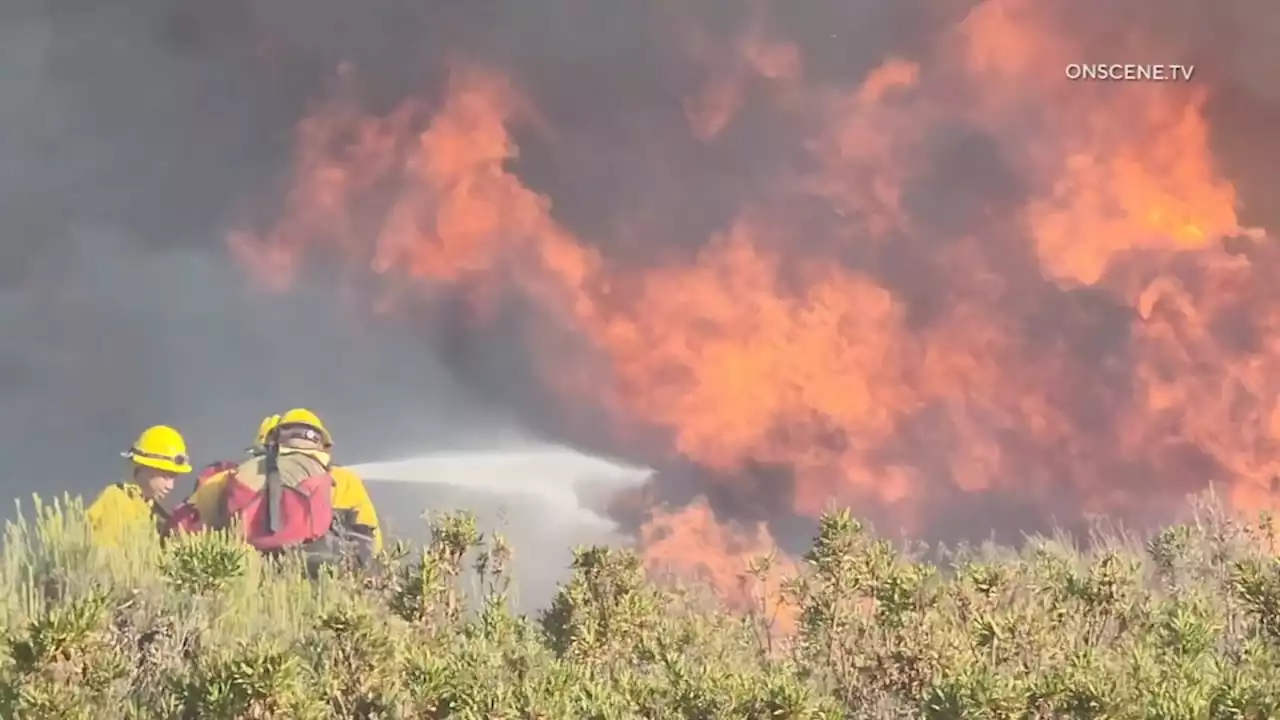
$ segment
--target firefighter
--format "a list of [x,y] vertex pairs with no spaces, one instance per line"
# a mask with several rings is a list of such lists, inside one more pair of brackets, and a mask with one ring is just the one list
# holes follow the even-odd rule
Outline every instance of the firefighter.
[[[288,486],[323,475],[332,483],[330,499],[333,511],[343,518],[345,524],[367,534],[374,552],[382,549],[383,539],[376,511],[361,478],[353,471],[332,465],[332,438],[324,424],[314,412],[299,407],[282,414],[273,427],[267,418],[263,423],[265,452],[253,456],[231,471],[220,473],[206,480],[175,515],[174,527],[189,530],[219,526],[235,513],[229,505],[228,495],[242,485],[258,492],[266,472],[266,461],[269,455]],[[270,452],[273,441],[277,446],[273,457]]]
[[157,425],[145,429],[133,445],[121,455],[130,461],[129,477],[104,489],[86,510],[86,516],[93,530],[95,542],[102,544],[116,544],[129,524],[150,521],[158,525],[166,520],[166,514],[158,502],[171,492],[178,476],[191,472],[185,439],[176,429],[163,425]]
[[261,422],[253,445],[246,452],[251,456],[259,456],[264,455],[269,434],[280,424],[282,417],[280,414],[273,414],[264,418]]

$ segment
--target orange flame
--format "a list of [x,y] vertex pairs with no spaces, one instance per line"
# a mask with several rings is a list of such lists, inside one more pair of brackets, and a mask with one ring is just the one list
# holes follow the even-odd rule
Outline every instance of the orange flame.
[[[793,143],[811,153],[809,169],[777,180],[776,196],[750,204],[690,262],[628,269],[553,217],[551,199],[529,189],[508,165],[518,155],[511,128],[528,119],[534,105],[500,74],[469,68],[456,71],[440,111],[426,123],[413,102],[388,117],[362,117],[343,103],[321,107],[299,127],[296,171],[281,219],[268,234],[234,236],[232,250],[276,287],[288,286],[306,254],[318,252],[363,259],[392,286],[454,287],[470,294],[480,310],[503,295],[519,294],[606,359],[612,375],[604,386],[582,388],[577,360],[557,349],[540,368],[548,385],[608,409],[619,424],[663,428],[674,451],[729,479],[747,462],[783,463],[793,473],[789,512],[811,518],[832,502],[892,508],[903,524],[919,529],[931,487],[1014,491],[1046,501],[1065,484],[1086,510],[1124,510],[1149,501],[1158,483],[1181,492],[1217,479],[1241,508],[1269,507],[1280,457],[1280,307],[1266,279],[1280,258],[1260,244],[1250,256],[1230,256],[1221,240],[1242,234],[1236,188],[1219,171],[1210,147],[1204,87],[1191,83],[1072,84],[1061,73],[1084,50],[1027,0],[991,0],[977,6],[921,62],[890,58],[852,89],[805,81],[802,49],[752,31],[685,106],[694,136],[712,144],[746,106],[749,85],[764,81],[786,90],[770,100],[800,128]],[[723,557],[758,551],[770,540],[765,531],[721,534],[709,506],[660,512],[641,536],[655,562],[690,562],[723,577]],[[981,135],[1021,187],[1007,208],[970,200],[977,178],[959,174],[933,193],[938,208],[922,208],[916,188],[938,170],[932,141],[958,126]],[[830,222],[797,222],[787,208],[817,199],[830,211]],[[1107,349],[1094,348],[1107,322],[1117,326]]]

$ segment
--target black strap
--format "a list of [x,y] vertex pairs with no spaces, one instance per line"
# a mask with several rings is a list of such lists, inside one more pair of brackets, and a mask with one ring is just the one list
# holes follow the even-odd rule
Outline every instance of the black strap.
[[268,532],[273,535],[279,531],[282,520],[283,487],[280,475],[279,462],[280,445],[279,440],[279,427],[270,431],[267,439],[264,458],[265,489],[267,496],[267,515],[266,519]]

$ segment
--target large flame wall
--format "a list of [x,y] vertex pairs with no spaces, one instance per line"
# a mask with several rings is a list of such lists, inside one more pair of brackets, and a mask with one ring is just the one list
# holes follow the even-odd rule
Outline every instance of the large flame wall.
[[[888,57],[853,85],[811,70],[807,50],[760,17],[726,42],[683,26],[680,43],[702,75],[677,100],[689,145],[726,171],[708,188],[705,175],[684,176],[660,147],[648,154],[644,107],[612,136],[618,161],[600,160],[614,149],[560,126],[538,96],[501,68],[456,58],[443,94],[409,98],[390,113],[367,113],[359,103],[360,67],[345,67],[333,93],[298,126],[294,166],[276,223],[232,237],[232,251],[273,288],[284,288],[311,263],[341,258],[371,307],[404,311],[449,295],[465,298],[471,326],[482,329],[514,302],[531,309],[549,341],[526,343],[536,380],[566,410],[589,405],[607,423],[615,450],[683,458],[706,472],[679,474],[687,497],[738,494],[741,507],[769,506],[753,518],[814,517],[831,502],[878,509],[914,531],[936,521],[948,498],[971,492],[1015,495],[1048,511],[1131,511],[1217,482],[1241,509],[1269,506],[1280,461],[1278,253],[1262,231],[1245,227],[1243,198],[1216,149],[1208,108],[1224,71],[1203,57],[1191,82],[1083,83],[1065,79],[1065,64],[1094,60],[1099,47],[1125,48],[1124,62],[1196,62],[1176,32],[1131,21],[1122,37],[1097,38],[1067,3],[989,0],[957,14],[916,56]],[[761,527],[728,534],[705,502],[653,513],[643,534],[654,555],[693,558],[757,550],[768,540]],[[533,188],[518,169],[525,144],[560,160],[554,173],[579,172],[575,157],[591,153],[600,198],[615,188],[617,204],[594,207],[592,224],[574,221],[573,198]],[[721,219],[695,243],[662,234],[693,196],[722,208]],[[783,469],[772,481],[744,479],[761,466]],[[1167,23],[1196,22],[1186,10]]]

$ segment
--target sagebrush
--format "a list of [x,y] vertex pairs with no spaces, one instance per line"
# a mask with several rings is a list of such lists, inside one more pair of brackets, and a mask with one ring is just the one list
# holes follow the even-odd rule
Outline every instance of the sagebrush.
[[[593,547],[576,552],[572,577],[534,618],[512,611],[508,575],[511,551],[499,536],[482,536],[469,514],[435,517],[430,542],[420,549],[394,548],[371,576],[334,573],[313,582],[293,563],[267,562],[226,536],[212,533],[162,544],[143,526],[118,549],[92,546],[78,499],[37,505],[8,527],[0,576],[0,618],[6,633],[0,659],[0,718],[441,718],[530,719],[1069,718],[1256,719],[1280,716],[1280,576],[1270,518],[1245,523],[1215,510],[1141,540],[1119,535],[1095,538],[1084,551],[1061,538],[1034,539],[1020,550],[989,548],[933,555],[932,563],[876,537],[845,511],[824,516],[799,573],[753,612],[731,612],[706,601],[704,592],[650,581],[633,553]],[[756,562],[748,573],[764,582],[768,562]]]

